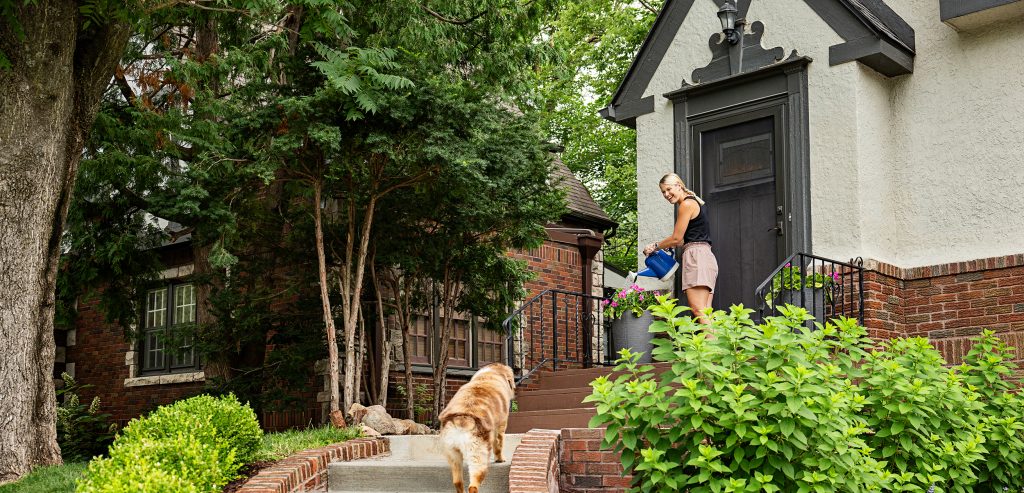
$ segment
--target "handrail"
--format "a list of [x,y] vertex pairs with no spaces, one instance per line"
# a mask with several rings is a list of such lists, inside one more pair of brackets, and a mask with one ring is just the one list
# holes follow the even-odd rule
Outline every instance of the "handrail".
[[[858,257],[847,262],[839,261],[807,253],[799,252],[790,256],[777,267],[772,272],[755,290],[755,297],[758,301],[758,312],[763,320],[766,312],[773,313],[780,300],[785,303],[802,306],[823,323],[826,317],[853,316],[863,325],[864,319],[864,276],[863,259]],[[780,290],[772,292],[769,300],[769,290],[775,290],[774,282],[776,278],[786,280],[783,270],[789,267],[798,267],[788,271],[791,286],[795,283],[800,285],[799,296],[795,294],[796,290]],[[806,275],[820,275],[825,281],[819,286],[807,286]],[[808,321],[808,327],[814,329],[813,321]]]
[[518,375],[517,382],[523,381],[548,364],[556,371],[560,365],[572,365],[586,367],[610,363],[607,331],[604,326],[602,297],[559,289],[547,289],[535,295],[511,313],[501,324],[506,336],[506,362]]

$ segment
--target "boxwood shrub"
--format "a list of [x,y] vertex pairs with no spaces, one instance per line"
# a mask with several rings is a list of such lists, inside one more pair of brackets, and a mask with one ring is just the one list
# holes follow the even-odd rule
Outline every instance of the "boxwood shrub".
[[224,397],[198,396],[161,407],[145,417],[132,420],[110,447],[108,458],[97,458],[92,461],[76,487],[78,493],[108,493],[129,491],[143,493],[184,492],[216,492],[237,476],[239,468],[254,456],[262,440],[262,433],[251,408],[238,402],[232,394]]
[[1021,491],[1021,471],[1024,464],[1024,409],[1011,381],[1013,353],[990,332],[985,332],[960,367],[948,368],[937,351],[923,338],[875,341],[852,319],[837,319],[808,331],[803,323],[812,318],[803,308],[788,306],[758,326],[749,318],[752,311],[739,306],[711,314],[714,338],[674,300],[662,295],[651,309],[657,320],[649,329],[656,334],[653,360],[672,364],[659,374],[652,365],[638,365],[638,355],[623,350],[614,375],[595,379],[589,401],[598,410],[590,425],[607,427],[602,447],[620,452],[624,469],[633,475],[633,491],[746,492],[981,491]]

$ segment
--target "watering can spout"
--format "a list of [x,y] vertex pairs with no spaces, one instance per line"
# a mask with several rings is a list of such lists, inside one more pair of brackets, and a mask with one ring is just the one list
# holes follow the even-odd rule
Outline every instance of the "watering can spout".
[[631,283],[635,281],[639,276],[656,278],[664,282],[669,281],[675,273],[679,266],[678,262],[665,250],[657,250],[645,259],[645,263],[647,268],[639,272],[630,272],[626,280]]

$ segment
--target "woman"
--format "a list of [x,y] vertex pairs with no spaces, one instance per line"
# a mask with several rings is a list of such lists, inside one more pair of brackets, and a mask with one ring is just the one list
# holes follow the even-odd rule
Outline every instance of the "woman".
[[703,200],[687,188],[681,178],[673,172],[662,177],[659,184],[663,197],[677,208],[675,224],[672,234],[664,239],[647,245],[642,252],[646,255],[650,255],[659,249],[665,249],[682,245],[682,288],[687,298],[688,305],[703,324],[709,324],[709,319],[703,314],[703,310],[711,305],[718,269],[717,261],[711,249],[710,230]]

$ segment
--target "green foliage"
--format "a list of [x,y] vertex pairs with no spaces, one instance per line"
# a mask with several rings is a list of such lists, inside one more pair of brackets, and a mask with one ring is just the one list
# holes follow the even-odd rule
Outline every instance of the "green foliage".
[[76,489],[77,493],[117,493],[132,491],[143,493],[206,492],[221,491],[223,486],[235,478],[239,466],[233,451],[215,443],[205,443],[194,435],[180,433],[159,438],[139,437],[117,440],[111,448],[108,458],[97,458],[90,462],[86,473],[79,482]]
[[[639,187],[657,188],[657,183],[636,183],[636,130],[602,119],[598,112],[608,105],[648,32],[663,1],[583,0],[561,3],[556,16],[546,30],[544,42],[552,47],[552,51],[535,73],[534,88],[526,97],[543,114],[543,125],[549,137],[564,147],[562,159],[585,185],[608,215],[619,223],[616,233],[605,247],[605,261],[624,270],[635,270],[637,263],[637,191]],[[665,163],[663,172],[672,171],[672,163]]]
[[236,477],[240,466],[252,460],[259,450],[263,436],[252,410],[230,395],[219,399],[208,396],[198,396],[161,407],[147,416],[132,420],[110,448],[108,458],[96,458],[91,462],[76,491],[86,493],[134,491],[143,492],[219,492],[223,486]]
[[784,291],[799,291],[805,288],[818,289],[825,289],[825,302],[831,302],[832,289],[840,280],[839,274],[834,272],[830,275],[810,269],[805,272],[803,268],[788,263],[772,277],[772,284],[765,296],[765,301],[770,305]]
[[633,491],[911,491],[1018,491],[1023,460],[1020,398],[1010,392],[1013,352],[987,331],[960,368],[949,369],[925,338],[896,339],[878,346],[853,319],[837,319],[810,331],[802,325],[810,318],[806,310],[788,305],[780,308],[781,315],[756,326],[743,306],[711,314],[715,337],[710,339],[702,326],[664,295],[651,310],[658,319],[649,330],[665,336],[655,339],[654,361],[671,363],[671,368],[656,376],[652,366],[638,366],[637,356],[624,349],[618,368],[622,376],[597,378],[592,384],[595,392],[585,400],[598,408],[590,426],[608,425],[602,446],[621,452],[623,467],[634,474]]
[[75,482],[85,471],[87,463],[83,462],[66,462],[62,465],[38,467],[29,474],[23,477],[16,482],[0,485],[0,493],[72,493],[75,489]]
[[216,443],[226,450],[230,450],[240,465],[250,462],[260,446],[263,435],[253,410],[247,405],[242,405],[233,394],[217,398],[207,395],[202,395],[179,401],[167,406],[162,406],[144,418],[132,420],[125,428],[123,434],[126,439],[149,439],[158,440],[179,435],[189,435],[197,437],[202,443]]
[[608,299],[602,300],[602,305],[604,308],[604,315],[611,319],[619,319],[622,315],[628,311],[632,312],[636,317],[641,317],[648,307],[657,302],[655,298],[660,295],[660,291],[646,291],[635,283],[624,288]]
[[293,453],[307,449],[316,448],[332,444],[344,442],[361,436],[362,431],[361,427],[336,428],[329,425],[301,430],[291,430],[278,433],[269,433],[264,436],[262,444],[258,452],[252,460],[257,461],[273,461],[282,459]]
[[1000,339],[991,331],[985,330],[964,358],[964,363],[957,369],[963,375],[963,382],[977,392],[978,401],[982,407],[981,418],[987,431],[985,435],[984,466],[978,468],[978,491],[1024,490],[1024,477],[1021,473],[1021,465],[1024,461],[1024,399],[1020,396],[1015,374],[1018,367],[1013,361],[1016,357],[1015,350]]
[[114,438],[117,426],[109,421],[110,414],[100,412],[100,400],[97,395],[88,405],[79,401],[79,394],[81,390],[92,387],[91,385],[79,385],[68,373],[62,373],[64,386],[57,390],[56,428],[62,459],[67,462],[76,462],[87,461],[93,457],[104,453]]

